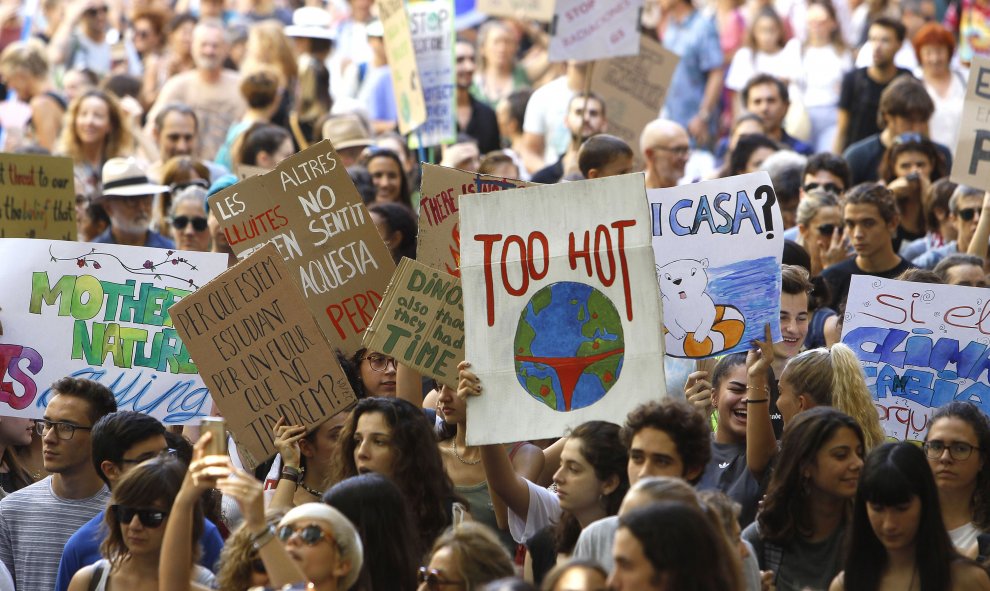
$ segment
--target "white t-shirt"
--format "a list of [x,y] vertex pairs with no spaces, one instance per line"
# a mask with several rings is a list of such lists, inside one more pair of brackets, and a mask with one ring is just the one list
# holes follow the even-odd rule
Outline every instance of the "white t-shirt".
[[734,56],[725,79],[725,87],[738,93],[755,74],[766,73],[785,80],[792,81],[801,68],[800,55],[790,43],[780,51],[774,54],[757,51],[754,58],[753,51],[746,47],[740,48]]
[[509,531],[516,542],[522,544],[547,526],[558,522],[562,513],[558,496],[554,493],[527,480],[527,484],[529,488],[529,506],[527,515],[524,519],[511,510],[508,511]]
[[543,135],[545,139],[544,161],[548,165],[555,163],[566,150],[570,135],[565,123],[565,118],[570,100],[575,93],[569,88],[566,76],[561,76],[534,91],[527,105],[523,125],[523,132]]
[[831,45],[819,47],[806,47],[802,54],[799,42],[795,39],[789,43],[794,44],[802,58],[803,63],[796,81],[796,85],[801,91],[801,97],[792,97],[792,100],[800,99],[806,108],[837,106],[841,90],[843,75],[852,68],[852,58],[848,52],[841,54]]
[[948,147],[955,157],[955,152],[966,93],[966,85],[962,78],[955,70],[951,75],[951,84],[947,96],[943,97],[932,87],[926,83],[925,87],[933,101],[935,109],[929,121],[929,139]]

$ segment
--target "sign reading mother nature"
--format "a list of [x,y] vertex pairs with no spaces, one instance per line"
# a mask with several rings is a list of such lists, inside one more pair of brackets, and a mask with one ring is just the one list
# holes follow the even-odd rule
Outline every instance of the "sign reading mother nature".
[[92,379],[112,389],[120,408],[149,414],[168,424],[191,423],[210,413],[209,394],[173,325],[168,309],[225,269],[226,255],[102,244],[91,244],[33,239],[0,239],[1,280],[0,304],[4,333],[0,348],[0,415],[41,418],[51,393],[50,384],[65,376]]
[[288,265],[292,276],[323,333],[332,345],[349,355],[361,348],[361,334],[372,319],[394,269],[392,256],[380,237],[361,198],[329,141],[325,140],[284,160],[271,172],[246,179],[210,198],[210,207],[215,213],[233,251],[242,259],[270,241]]
[[990,414],[990,295],[987,290],[972,287],[905,282],[868,276],[852,276],[843,325],[842,342],[849,346],[860,359],[886,435],[897,440],[923,441],[932,412],[940,406],[955,400],[972,401],[986,414]]
[[780,341],[779,312],[784,225],[769,176],[765,171],[665,189],[648,190],[657,276],[664,314],[662,329],[666,354],[673,357],[701,358],[748,350],[753,339],[764,339],[764,325],[770,323],[774,341]]
[[482,382],[485,393],[468,401],[468,443],[472,445],[554,437],[588,420],[605,420],[620,424],[636,405],[665,395],[660,333],[655,328],[661,316],[651,245],[643,175],[631,175],[467,196],[461,198],[463,299],[465,307],[465,356]]

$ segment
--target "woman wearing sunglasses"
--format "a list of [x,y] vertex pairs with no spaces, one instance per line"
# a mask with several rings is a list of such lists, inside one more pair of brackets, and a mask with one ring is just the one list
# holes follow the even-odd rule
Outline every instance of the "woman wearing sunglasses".
[[848,248],[842,238],[842,213],[836,195],[824,189],[815,189],[806,193],[799,203],[796,214],[798,233],[798,244],[805,248],[811,259],[810,277],[817,277],[825,267],[848,258]]
[[170,215],[172,230],[172,236],[177,248],[183,250],[201,252],[209,252],[211,243],[210,234],[208,229],[206,204],[207,190],[200,186],[192,185],[179,190],[173,197]]
[[[149,588],[147,582],[159,579],[159,558],[162,548],[165,529],[173,504],[182,484],[187,467],[180,460],[167,456],[160,456],[141,463],[128,472],[114,488],[105,521],[109,533],[101,548],[104,559],[77,572],[70,582],[69,591]],[[189,590],[208,590],[213,580],[212,574],[204,568],[194,565],[190,558],[187,566]],[[203,528],[202,510],[196,505],[193,514],[190,535],[183,542],[192,548],[198,548]]]
[[[970,402],[956,401],[942,406],[932,415],[923,447],[938,490],[942,517],[953,543],[958,551],[972,557],[977,555],[977,536],[990,528],[990,465],[986,460],[990,442],[990,421],[977,406]],[[986,555],[988,548],[980,548],[980,554]]]
[[489,528],[476,522],[464,522],[445,531],[434,543],[428,566],[420,568],[418,576],[419,584],[418,591],[443,591],[454,588],[475,591],[482,589],[486,583],[511,576],[515,573],[512,561],[508,553],[502,546],[499,540]]

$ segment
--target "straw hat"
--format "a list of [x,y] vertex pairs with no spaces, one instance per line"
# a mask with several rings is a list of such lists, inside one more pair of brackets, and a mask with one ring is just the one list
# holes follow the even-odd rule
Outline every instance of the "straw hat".
[[330,139],[335,149],[340,150],[355,147],[366,147],[372,145],[373,141],[362,123],[358,118],[351,116],[342,116],[329,119],[323,125],[323,137]]
[[148,178],[146,172],[137,162],[134,158],[119,158],[112,158],[105,163],[102,170],[102,197],[128,197],[154,195],[169,191],[169,187],[151,183]]

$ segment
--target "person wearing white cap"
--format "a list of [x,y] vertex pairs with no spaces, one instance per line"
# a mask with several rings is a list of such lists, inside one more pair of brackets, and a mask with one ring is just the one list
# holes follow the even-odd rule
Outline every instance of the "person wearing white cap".
[[314,591],[347,591],[356,581],[360,573],[363,560],[363,548],[359,535],[351,523],[340,511],[326,504],[313,502],[301,505],[289,511],[279,523],[276,534],[284,545],[287,553],[300,568]]
[[150,183],[145,171],[134,158],[112,158],[104,164],[102,172],[103,193],[100,201],[111,220],[111,226],[92,242],[175,249],[173,241],[149,229],[152,215],[152,203],[155,195],[170,190],[165,186]]

